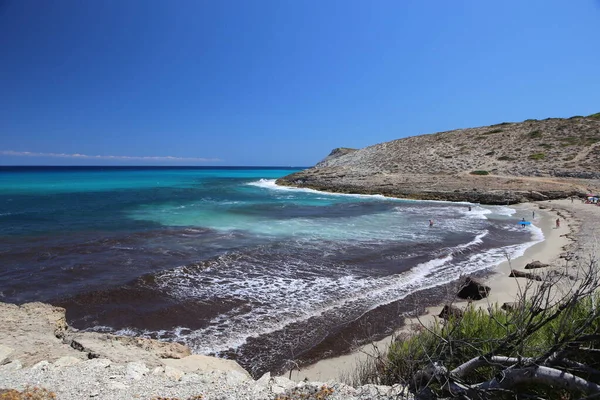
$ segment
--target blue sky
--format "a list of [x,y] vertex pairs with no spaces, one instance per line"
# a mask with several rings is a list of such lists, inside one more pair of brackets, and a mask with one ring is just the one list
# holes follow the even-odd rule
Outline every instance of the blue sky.
[[0,165],[148,165],[254,165],[307,166],[316,163],[336,147],[362,147],[407,136],[530,118],[565,117],[600,112],[600,0],[512,0],[500,1],[462,0],[320,1],[312,0],[166,1],[138,0],[68,1],[0,0]]

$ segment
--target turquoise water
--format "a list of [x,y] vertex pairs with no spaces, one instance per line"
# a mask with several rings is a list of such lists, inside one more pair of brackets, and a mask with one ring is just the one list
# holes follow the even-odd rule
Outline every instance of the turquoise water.
[[[410,201],[374,196],[329,194],[310,190],[278,187],[274,180],[297,170],[277,168],[18,168],[0,167],[0,252],[3,267],[0,271],[0,300],[12,302],[47,301],[67,307],[67,320],[77,328],[187,342],[195,352],[234,358],[257,374],[280,368],[294,343],[296,354],[308,354],[326,340],[346,344],[342,337],[356,321],[383,313],[383,320],[396,321],[402,310],[410,310],[403,300],[424,290],[438,287],[465,274],[486,270],[504,260],[506,254],[515,257],[543,237],[537,227],[519,228],[520,216],[508,207],[486,207],[456,203]],[[429,218],[435,221],[433,229],[428,226]]]

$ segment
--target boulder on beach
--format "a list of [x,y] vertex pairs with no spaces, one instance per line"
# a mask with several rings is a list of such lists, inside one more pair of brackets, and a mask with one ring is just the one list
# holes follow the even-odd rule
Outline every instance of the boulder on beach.
[[451,317],[459,318],[463,316],[463,311],[459,308],[455,306],[446,304],[443,308],[438,317],[444,319],[448,319]]
[[461,288],[457,294],[458,297],[464,299],[476,300],[480,300],[488,296],[491,290],[491,288],[469,277],[467,277]]
[[526,269],[533,269],[549,267],[549,264],[546,264],[536,260],[525,265],[527,266],[523,267]]
[[512,269],[510,275],[509,273],[509,277],[524,278],[537,281],[542,281],[543,279],[538,275],[521,271],[513,269]]

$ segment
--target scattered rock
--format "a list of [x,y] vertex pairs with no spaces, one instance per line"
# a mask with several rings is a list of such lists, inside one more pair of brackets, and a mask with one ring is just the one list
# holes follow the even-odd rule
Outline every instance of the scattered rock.
[[128,388],[129,387],[125,384],[121,382],[110,382],[108,385],[108,389],[111,390],[124,390]]
[[4,365],[0,367],[0,371],[14,371],[19,370],[23,368],[23,366],[20,360],[15,360],[11,362]]
[[158,366],[160,367],[156,367],[152,372],[152,375],[162,375],[164,373],[165,369],[164,367]]
[[71,366],[79,363],[83,361],[81,359],[70,356],[63,356],[57,360],[53,363],[55,367],[62,367]]
[[491,288],[469,277],[467,277],[464,283],[456,296],[463,299],[480,300],[488,296],[491,290]]
[[524,278],[531,280],[540,281],[544,280],[539,275],[531,274],[533,273],[528,273],[521,271],[513,269],[512,269],[510,275],[509,273],[509,277]]
[[0,365],[7,364],[10,360],[10,356],[14,351],[14,349],[10,347],[0,344]]
[[140,362],[129,362],[126,367],[126,376],[128,379],[137,380],[141,379],[144,376],[148,374],[149,370],[144,363]]
[[50,364],[47,360],[43,360],[31,367],[32,370],[37,370],[46,371],[52,368],[52,364]]
[[256,385],[262,387],[267,387],[269,384],[271,380],[271,376],[270,372],[267,372],[261,376],[256,382]]
[[463,311],[459,308],[455,306],[451,305],[445,305],[442,310],[438,316],[438,317],[443,319],[447,319],[451,317],[459,318],[463,316]]
[[166,359],[162,360],[164,364],[181,370],[186,373],[201,371],[215,370],[222,371],[237,371],[245,375],[249,378],[251,378],[250,374],[245,370],[236,362],[232,360],[221,359],[219,358],[201,355],[192,355],[179,359]]
[[169,378],[175,381],[179,381],[185,374],[183,371],[177,368],[166,365],[164,371],[164,375]]
[[523,267],[526,269],[531,269],[544,268],[549,267],[549,264],[545,264],[541,262],[536,260],[525,265],[527,266]]
[[516,302],[505,302],[501,307],[502,310],[508,311],[512,311],[518,307],[520,303]]

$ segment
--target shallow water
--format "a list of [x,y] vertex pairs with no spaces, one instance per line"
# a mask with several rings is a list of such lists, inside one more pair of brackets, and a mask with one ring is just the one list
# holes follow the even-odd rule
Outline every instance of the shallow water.
[[[378,313],[385,304],[400,303],[410,295],[457,279],[462,274],[485,270],[511,256],[518,256],[529,246],[544,238],[537,227],[520,228],[510,207],[485,207],[456,203],[407,201],[376,196],[328,194],[302,189],[276,187],[274,179],[295,171],[287,169],[143,168],[71,168],[37,169],[1,168],[0,173],[0,299],[10,302],[48,301],[67,307],[69,322],[77,328],[181,341],[191,346],[195,352],[232,357],[255,373],[282,368],[285,359],[306,353],[369,313]],[[427,225],[430,218],[436,222],[432,228]]]

